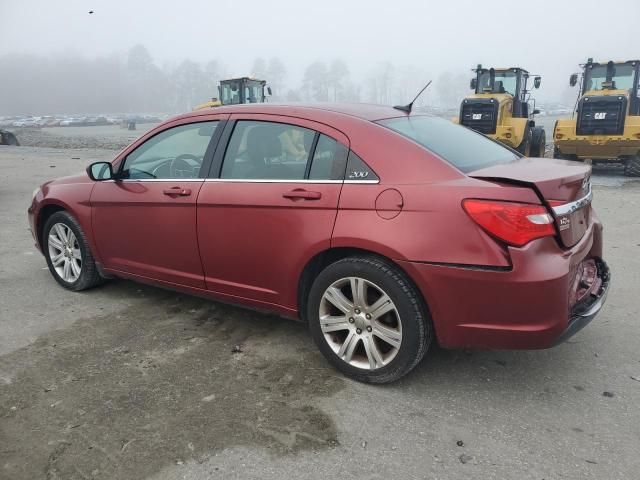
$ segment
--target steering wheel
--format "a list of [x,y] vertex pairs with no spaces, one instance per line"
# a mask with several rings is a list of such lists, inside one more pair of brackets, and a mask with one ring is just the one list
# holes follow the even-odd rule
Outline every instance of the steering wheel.
[[195,178],[199,172],[195,170],[200,168],[202,159],[201,158],[191,154],[181,154],[171,160],[169,167],[170,171],[170,176],[173,178]]

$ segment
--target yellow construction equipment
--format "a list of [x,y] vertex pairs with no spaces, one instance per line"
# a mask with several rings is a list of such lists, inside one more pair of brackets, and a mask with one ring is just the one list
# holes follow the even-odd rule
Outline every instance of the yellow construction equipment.
[[553,138],[554,142],[554,157],[578,161],[585,160],[623,162],[625,175],[632,176],[640,176],[640,101],[639,92],[640,60],[598,63],[589,58],[585,64],[581,64],[582,74],[575,73],[570,76],[570,86],[581,85],[574,114],[571,118],[558,120],[555,125]]
[[225,105],[252,103],[264,103],[266,100],[266,94],[271,95],[271,88],[265,85],[267,81],[246,77],[221,80],[218,88],[219,94],[218,98],[212,98],[211,101],[196,106],[193,110],[197,110]]
[[[454,121],[503,143],[527,156],[540,157],[544,156],[546,139],[544,129],[540,126],[536,126],[534,116],[539,113],[527,87],[530,73],[520,67],[502,68],[484,68],[479,64],[474,70],[476,76],[471,79],[470,87],[475,92],[462,101],[459,117]],[[539,88],[542,78],[536,74],[533,78],[533,88]]]

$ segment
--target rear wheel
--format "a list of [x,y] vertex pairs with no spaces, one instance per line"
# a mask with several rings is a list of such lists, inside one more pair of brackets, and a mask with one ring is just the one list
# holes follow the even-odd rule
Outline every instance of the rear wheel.
[[327,360],[342,373],[359,381],[373,383],[388,383],[401,377],[414,368],[424,356],[431,341],[433,333],[430,319],[419,293],[401,271],[394,266],[376,257],[351,257],[339,261],[329,266],[319,274],[312,286],[307,307],[307,316],[312,337]]
[[531,156],[532,138],[533,133],[531,128],[526,127],[524,137],[521,143],[517,148],[518,152],[527,157]]
[[576,156],[578,155],[570,154],[563,154],[557,146],[554,146],[553,157],[553,158],[557,159],[561,159],[573,161],[582,161]]
[[530,155],[533,157],[544,157],[545,153],[546,145],[546,135],[544,129],[541,127],[534,127],[532,131],[532,143],[530,151]]
[[55,280],[65,288],[75,291],[81,291],[95,286],[103,282],[98,272],[86,238],[80,226],[74,217],[65,211],[59,211],[50,216],[43,229],[43,249],[49,269]]
[[625,176],[637,177],[640,176],[640,156],[634,156],[629,158],[625,161],[624,172]]

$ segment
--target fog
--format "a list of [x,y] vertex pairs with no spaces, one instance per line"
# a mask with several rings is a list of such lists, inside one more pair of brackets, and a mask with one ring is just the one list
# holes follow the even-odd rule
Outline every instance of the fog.
[[601,1],[546,1],[528,2],[452,0],[444,3],[420,0],[370,1],[324,0],[318,3],[288,0],[252,1],[167,1],[67,0],[63,2],[0,0],[0,115],[68,113],[149,112],[181,112],[216,95],[216,85],[220,78],[250,75],[266,79],[273,89],[274,101],[353,101],[406,104],[429,79],[434,82],[421,99],[421,105],[453,108],[467,92],[472,69],[478,62],[486,66],[520,66],[542,77],[542,87],[534,94],[538,102],[571,104],[576,92],[567,85],[567,78],[585,59],[616,60],[640,58],[638,35],[640,4],[637,0],[618,1],[609,11]]

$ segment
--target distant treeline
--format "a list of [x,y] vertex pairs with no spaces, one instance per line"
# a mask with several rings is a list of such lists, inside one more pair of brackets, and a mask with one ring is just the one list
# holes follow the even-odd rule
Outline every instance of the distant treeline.
[[[149,112],[163,112],[170,113],[187,111],[217,95],[218,81],[229,76],[221,60],[212,60],[203,64],[187,60],[172,66],[158,66],[144,46],[138,45],[130,49],[127,55],[87,58],[76,54],[47,56],[24,54],[11,54],[0,57],[0,115],[22,115]],[[308,65],[299,85],[291,85],[285,63],[276,57],[268,59],[256,58],[247,74],[267,80],[272,89],[275,101],[359,101],[387,104],[408,102],[429,77],[424,72],[414,67],[397,67],[389,62],[381,62],[371,68],[365,78],[354,81],[347,63],[339,59],[328,62],[316,61]],[[437,77],[428,97],[431,103],[442,106],[454,106],[468,90],[468,75],[445,72]]]

